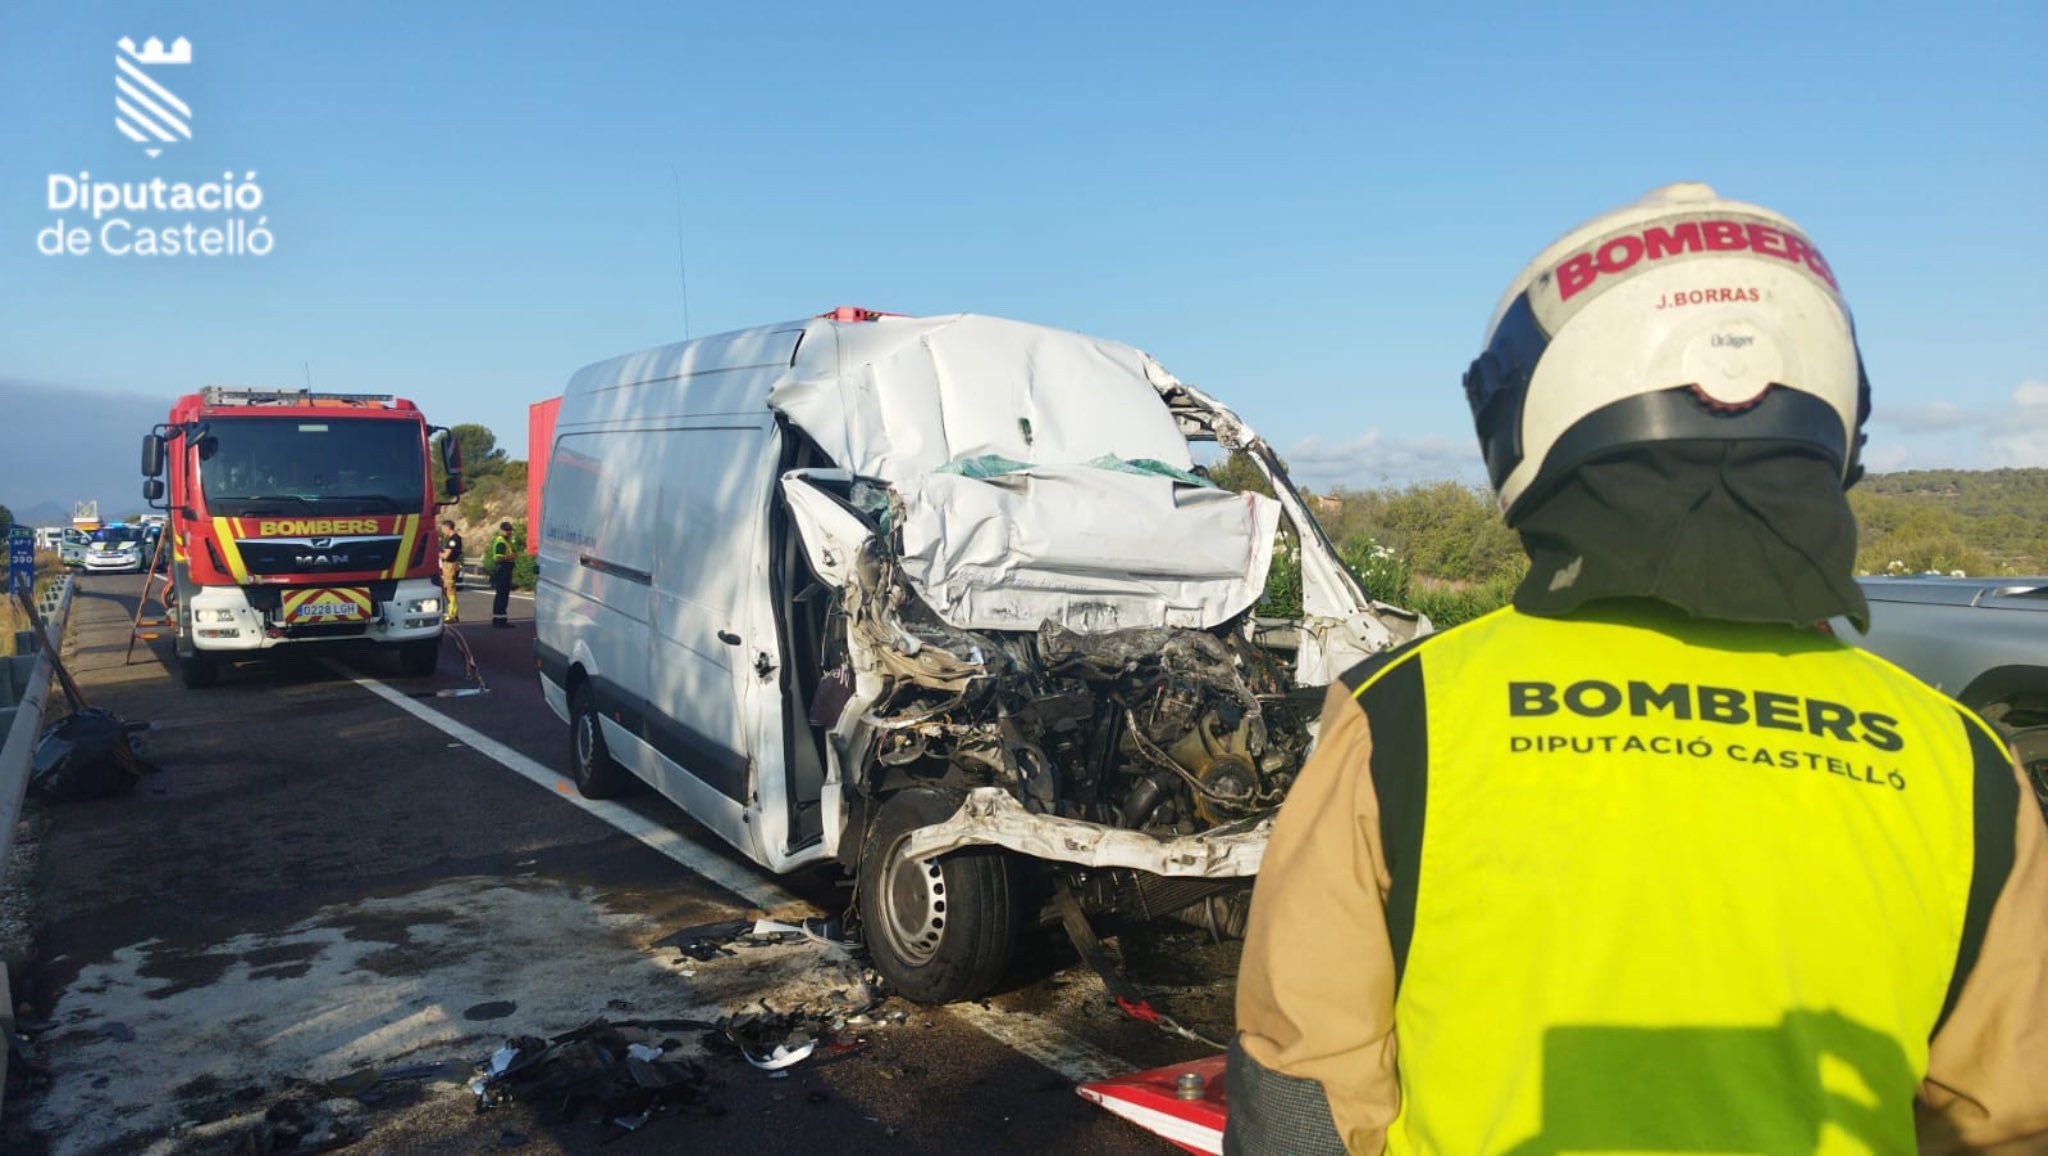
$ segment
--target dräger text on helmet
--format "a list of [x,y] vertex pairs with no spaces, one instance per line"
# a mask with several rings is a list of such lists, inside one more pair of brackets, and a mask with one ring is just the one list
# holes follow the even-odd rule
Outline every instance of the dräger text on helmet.
[[[266,197],[252,170],[238,178],[230,170],[217,181],[192,182],[155,179],[131,182],[95,181],[89,172],[48,175],[46,206],[51,213],[80,215],[60,216],[37,233],[37,250],[45,256],[85,256],[95,253],[117,256],[166,257],[189,256],[209,257],[266,256],[276,244],[266,215],[257,215]],[[195,214],[168,221],[144,214]]]

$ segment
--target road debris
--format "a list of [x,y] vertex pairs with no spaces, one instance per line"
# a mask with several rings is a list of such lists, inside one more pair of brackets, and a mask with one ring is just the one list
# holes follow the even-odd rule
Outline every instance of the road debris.
[[85,708],[47,727],[37,746],[28,787],[33,794],[55,801],[67,802],[115,797],[130,792],[144,775],[156,773],[158,768],[142,759],[133,749],[130,737],[148,729],[148,723],[126,723],[104,709]]
[[1218,1055],[1080,1085],[1076,1090],[1081,1097],[1193,1153],[1220,1153],[1227,1114],[1225,1056]]
[[730,946],[774,946],[807,940],[844,951],[853,950],[857,945],[844,939],[843,923],[835,917],[793,924],[769,919],[716,921],[685,927],[655,942],[654,946],[674,948],[691,958],[703,962],[736,954]]
[[654,1117],[690,1108],[716,1112],[708,1102],[709,1078],[701,1063],[675,1053],[684,1045],[673,1033],[716,1030],[711,1022],[683,1019],[610,1022],[600,1017],[579,1028],[547,1040],[531,1036],[512,1037],[486,1061],[469,1085],[480,1112],[514,1100],[530,1103],[547,1116],[564,1123],[591,1117],[626,1131],[636,1131]]

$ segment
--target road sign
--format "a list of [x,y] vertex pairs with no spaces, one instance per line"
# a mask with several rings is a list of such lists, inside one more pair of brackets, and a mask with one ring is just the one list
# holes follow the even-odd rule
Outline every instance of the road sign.
[[19,591],[25,595],[32,594],[34,579],[34,532],[32,528],[16,526],[11,528],[9,535],[9,575],[8,588],[10,592]]

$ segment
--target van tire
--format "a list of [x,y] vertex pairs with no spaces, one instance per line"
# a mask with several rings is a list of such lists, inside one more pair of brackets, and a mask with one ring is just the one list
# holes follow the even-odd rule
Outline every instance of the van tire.
[[216,659],[196,654],[179,659],[179,672],[182,685],[188,689],[205,689],[216,685],[219,675],[219,663]]
[[1007,970],[1015,949],[1019,923],[1015,866],[1008,852],[995,847],[970,847],[914,863],[894,862],[894,852],[912,831],[944,821],[958,810],[963,797],[956,792],[915,787],[886,798],[868,832],[855,887],[868,950],[877,971],[903,996],[918,1002],[940,1004],[978,998],[988,993]]
[[636,782],[632,774],[610,756],[589,685],[585,682],[577,686],[571,697],[570,752],[572,775],[581,794],[590,799],[609,799],[624,795],[631,791]]

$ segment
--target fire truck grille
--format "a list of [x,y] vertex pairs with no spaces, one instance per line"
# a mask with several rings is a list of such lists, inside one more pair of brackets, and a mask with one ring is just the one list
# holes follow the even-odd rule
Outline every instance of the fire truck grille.
[[318,540],[296,539],[240,539],[237,543],[249,573],[258,575],[377,571],[390,570],[397,555],[400,539],[396,537],[337,539],[325,545],[314,544]]

